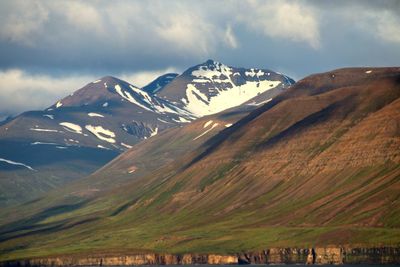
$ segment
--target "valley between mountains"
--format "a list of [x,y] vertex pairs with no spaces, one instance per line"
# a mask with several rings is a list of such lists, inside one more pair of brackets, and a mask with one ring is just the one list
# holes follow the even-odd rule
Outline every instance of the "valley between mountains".
[[[296,82],[284,75],[268,70],[235,68],[210,60],[179,74],[166,74],[145,87],[139,88],[113,77],[106,77],[91,83],[45,110],[24,113],[0,126],[2,202],[9,207],[0,209],[0,260],[6,264],[47,266],[54,265],[76,265],[224,263],[399,263],[400,221],[400,68],[346,68],[308,76]],[[279,255],[279,260],[271,261],[271,255]],[[38,261],[21,261],[34,258]]]

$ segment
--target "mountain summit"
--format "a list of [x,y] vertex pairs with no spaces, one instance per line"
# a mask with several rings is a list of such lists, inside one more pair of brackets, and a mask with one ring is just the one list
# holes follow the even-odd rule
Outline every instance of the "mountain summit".
[[[188,111],[197,117],[213,114],[242,104],[249,100],[269,91],[278,88],[284,88],[294,83],[294,81],[286,76],[269,70],[236,68],[228,66],[213,60],[208,61],[190,68],[178,76],[164,87],[157,95],[170,101],[180,107]],[[264,94],[256,104],[269,99],[268,94]]]

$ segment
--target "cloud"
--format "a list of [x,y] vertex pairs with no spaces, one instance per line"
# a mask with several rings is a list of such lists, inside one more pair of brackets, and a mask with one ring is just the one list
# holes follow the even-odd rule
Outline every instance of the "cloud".
[[134,73],[128,74],[124,73],[118,76],[120,78],[134,85],[139,87],[143,87],[151,82],[158,77],[164,74],[169,73],[178,73],[177,69],[170,67],[169,68],[161,70],[149,71],[141,71]]
[[379,37],[389,42],[400,44],[400,20],[399,18],[394,16],[394,14],[387,12],[386,11],[383,15],[376,18],[378,20],[376,25],[377,27],[377,31],[376,31]]
[[[18,69],[11,69],[4,71],[0,71],[0,118],[9,115],[15,115],[27,110],[41,110],[53,104],[58,100],[61,99],[91,82],[96,80],[101,77],[93,75],[72,75],[59,77],[55,77],[47,75],[37,75],[28,73]],[[145,85],[161,75],[170,72],[176,72],[175,68],[169,68],[163,70],[121,74],[116,76],[133,84],[140,87]]]
[[[396,44],[400,43],[400,1],[396,0],[382,0],[378,1],[370,0],[349,0],[327,1],[311,0],[306,2],[317,10],[320,15],[320,20],[324,22],[324,24],[331,24],[331,28],[335,28],[343,32],[350,29],[357,34],[375,38],[375,41],[385,44]],[[355,41],[358,39],[353,39],[349,44]]]
[[231,25],[227,25],[226,32],[225,30],[225,35],[224,37],[226,42],[229,47],[233,48],[237,48],[238,46],[238,42],[235,35],[234,34]]
[[319,22],[316,10],[311,6],[303,3],[292,1],[264,1],[251,0],[247,1],[249,9],[239,18],[255,31],[260,32],[271,38],[278,38],[298,42],[303,42],[316,49],[320,47],[320,43]]
[[0,93],[0,114],[16,114],[28,110],[43,109],[52,104],[57,100],[71,93],[84,85],[93,79],[93,77],[85,76],[72,76],[56,78],[45,75],[31,75],[23,71],[16,69],[4,71],[0,71],[0,82],[1,86]]
[[360,28],[371,35],[380,40],[391,43],[400,44],[400,20],[399,16],[394,14],[392,10],[381,10],[377,11],[369,9],[362,11],[355,15],[353,14],[347,14],[347,18],[353,23]]
[[43,26],[48,19],[49,11],[40,1],[3,1],[0,10],[0,38],[16,43],[21,43],[24,45],[33,45],[36,36],[41,31]]
[[316,0],[272,0],[268,1],[256,0],[235,1],[227,0],[206,0],[202,1],[188,0],[145,0],[93,0],[89,1],[71,0],[2,0],[0,4],[0,70],[17,69],[24,70],[28,73],[41,73],[53,77],[54,73],[68,77],[77,74],[92,76],[102,75],[113,75],[164,70],[171,66],[181,70],[212,58],[233,66],[268,68],[274,70],[284,69],[300,78],[308,74],[346,66],[379,66],[398,65],[400,56],[400,4],[398,0],[363,1],[353,0],[322,1]]
[[71,1],[61,3],[56,3],[57,5],[62,7],[66,18],[68,22],[71,26],[75,26],[78,29],[82,29],[88,31],[93,31],[97,33],[103,33],[103,22],[101,16],[96,8],[92,6],[85,2]]
[[164,41],[177,48],[182,52],[188,52],[192,51],[196,54],[205,55],[209,54],[215,47],[216,39],[214,35],[215,30],[212,24],[210,24],[202,20],[195,14],[186,14],[180,14],[182,15],[173,14],[169,16],[162,21],[160,21],[160,25],[156,27],[155,31],[160,37]]
[[[201,56],[206,56],[214,51],[218,45],[228,45],[218,37],[224,28],[215,23],[203,6],[196,5],[192,2],[179,1],[175,2],[155,1],[150,2],[138,1],[71,1],[61,0],[56,2],[52,1],[31,2],[20,0],[15,0],[15,4],[10,6],[13,15],[6,16],[0,20],[0,38],[10,42],[25,45],[29,41],[37,47],[53,45],[60,45],[64,48],[64,43],[90,44],[98,49],[107,50],[106,45],[115,49],[144,50],[150,48],[157,52],[180,54],[184,52]],[[5,4],[0,2],[0,9],[5,10]],[[34,35],[39,32],[46,32],[41,35]]]

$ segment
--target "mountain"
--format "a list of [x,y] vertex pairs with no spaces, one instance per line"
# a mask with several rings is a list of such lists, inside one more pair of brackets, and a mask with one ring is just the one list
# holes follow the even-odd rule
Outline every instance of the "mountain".
[[176,78],[179,74],[175,73],[167,73],[157,78],[153,81],[141,89],[144,91],[150,94],[155,94],[161,90],[163,88],[169,83]]
[[154,135],[165,129],[179,125],[183,121],[189,121],[192,117],[165,101],[152,96],[125,82],[113,77],[106,77],[89,84],[43,111],[35,111],[23,113],[0,127],[0,152],[1,202],[7,204],[24,201],[71,180],[87,175],[97,169],[134,144]]
[[[256,105],[268,100],[276,94],[277,88],[282,90],[286,87],[295,84],[293,80],[284,75],[268,70],[255,69],[253,68],[249,69],[230,67],[219,62],[209,60],[204,63],[200,64],[188,69],[165,86],[162,90],[157,93],[157,96],[168,100],[177,106],[190,112],[197,117],[213,114],[242,104],[248,100],[254,99],[253,104]],[[186,87],[186,91],[181,89]]]
[[[181,75],[173,74],[165,74],[141,89],[117,78],[108,76],[92,82],[44,110],[26,112],[0,125],[0,203],[7,205],[27,201],[51,189],[90,174],[135,144],[156,135],[164,130],[188,123],[204,115],[218,112],[226,108],[254,109],[259,104],[270,99],[292,83],[286,76],[269,72],[271,77],[257,78],[257,82],[244,78],[240,86],[229,87],[219,82],[223,71],[235,69],[213,61],[214,66],[225,66],[220,70],[211,69],[207,84],[195,81],[196,77],[187,75],[195,69],[191,68]],[[177,80],[184,79],[192,83],[195,87],[173,85],[173,90],[163,91]],[[174,102],[181,92],[192,97],[188,105]],[[221,105],[221,108],[215,109],[214,99],[225,99],[230,96],[230,105]],[[193,107],[200,104],[202,109],[207,101],[210,106],[209,112],[195,113]],[[203,68],[203,72],[207,73],[211,60],[194,68]],[[190,95],[194,87],[201,88],[202,94]],[[256,95],[253,102],[248,102]],[[246,75],[242,70],[241,75]]]
[[[102,181],[90,188],[89,183],[64,190],[60,189],[36,201],[19,206],[17,214],[11,209],[2,213],[3,222],[0,228],[0,253],[2,260],[63,255],[109,255],[126,255],[130,253],[156,252],[161,253],[235,253],[262,250],[267,247],[298,247],[328,246],[389,247],[400,243],[400,204],[399,200],[400,178],[400,68],[350,68],[312,75],[301,80],[270,101],[252,111],[230,126],[228,117],[235,114],[227,112],[203,118],[185,126],[168,130],[135,146],[92,175],[89,181]],[[164,154],[167,159],[170,150],[172,154],[170,159],[129,181],[129,176],[148,166],[153,156]],[[126,179],[122,185],[105,191],[101,187],[114,181],[115,176],[119,182]],[[101,189],[100,195],[87,193]]]

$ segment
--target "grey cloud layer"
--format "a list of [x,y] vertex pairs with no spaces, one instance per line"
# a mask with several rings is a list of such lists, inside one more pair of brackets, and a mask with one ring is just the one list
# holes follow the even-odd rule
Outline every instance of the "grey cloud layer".
[[[1,1],[0,6],[0,28],[1,68],[18,67],[56,68],[68,70],[82,69],[107,71],[112,70],[123,71],[129,69],[159,69],[174,65],[181,67],[209,57],[222,57],[234,62],[236,53],[246,54],[251,59],[257,58],[260,53],[265,61],[270,54],[286,52],[273,46],[273,42],[284,42],[286,46],[298,53],[303,51],[324,52],[331,46],[331,39],[335,39],[335,45],[346,51],[354,49],[354,43],[362,44],[373,50],[380,45],[389,46],[389,52],[400,45],[399,1],[204,1],[31,1],[15,0],[17,1]],[[346,33],[353,31],[357,34],[351,40],[347,39]],[[289,68],[291,62],[284,58],[281,63]],[[362,43],[363,39],[369,40],[369,44]],[[304,74],[300,71],[292,69],[295,73]]]
[[[347,66],[377,66],[400,65],[400,1],[344,1],[320,1],[316,0],[290,1],[283,0],[265,1],[252,0],[244,1],[197,1],[193,0],[159,1],[118,1],[96,0],[90,1],[6,0],[0,2],[0,70],[8,75],[15,69],[34,79],[40,74],[61,85],[63,80],[51,76],[74,77],[81,82],[80,76],[93,77],[125,74],[130,77],[137,71],[149,75],[168,68],[183,69],[211,58],[236,66],[270,68],[298,78],[311,73]],[[62,97],[65,92],[59,86],[37,89],[38,95],[47,94]],[[22,84],[8,81],[7,88],[1,83],[0,88],[2,92],[10,92]],[[6,101],[7,95],[1,92],[0,106]],[[19,110],[24,109],[23,99]],[[70,80],[70,88],[76,85]],[[4,108],[0,108],[0,113],[5,113]],[[25,109],[34,107],[25,105]]]

